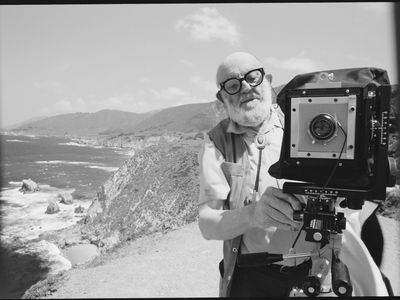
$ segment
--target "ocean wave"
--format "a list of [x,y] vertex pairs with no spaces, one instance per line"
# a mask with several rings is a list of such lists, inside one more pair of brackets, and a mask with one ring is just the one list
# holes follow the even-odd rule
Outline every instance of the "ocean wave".
[[109,172],[113,172],[119,169],[119,167],[112,167],[96,166],[87,166],[88,168],[99,169],[104,170]]
[[10,142],[18,142],[25,143],[29,143],[30,141],[21,140],[15,139],[10,139],[5,141]]
[[73,146],[83,147],[87,147],[89,145],[83,144],[72,142],[68,142],[66,143],[58,143],[58,145],[62,145]]
[[83,143],[77,142],[66,142],[64,143],[58,143],[58,145],[74,146],[79,147],[89,147],[97,149],[101,149],[106,147],[99,145],[95,145]]
[[29,243],[23,248],[16,250],[16,252],[23,254],[27,254],[29,255],[34,254],[40,257],[45,261],[47,261],[47,267],[49,267],[48,275],[54,275],[60,272],[68,270],[72,268],[72,265],[70,261],[62,255],[62,253],[58,247],[54,244],[44,240],[37,242]]
[[75,161],[71,161],[57,160],[53,160],[51,161],[35,161],[35,163],[40,164],[64,164],[81,165],[89,165],[94,164],[89,162]]
[[119,149],[114,151],[115,153],[124,155],[129,156],[133,156],[135,153],[136,152],[132,149],[126,150],[121,150]]

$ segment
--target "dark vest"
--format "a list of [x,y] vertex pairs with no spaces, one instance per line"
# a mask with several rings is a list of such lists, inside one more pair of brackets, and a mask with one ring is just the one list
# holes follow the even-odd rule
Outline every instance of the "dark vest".
[[[250,188],[252,184],[250,181],[250,163],[245,142],[242,134],[227,133],[227,128],[229,123],[229,119],[225,119],[208,132],[209,137],[214,143],[217,149],[221,152],[225,159],[221,167],[226,178],[230,186],[230,192],[227,201],[225,201],[224,209],[233,209],[243,207],[247,200],[251,200]],[[241,235],[233,239],[223,241],[223,251],[224,263],[223,276],[220,281],[220,286],[219,297],[227,297],[230,291],[235,265],[242,238]],[[284,116],[278,105],[272,105],[277,113],[282,125],[284,124],[283,120]]]

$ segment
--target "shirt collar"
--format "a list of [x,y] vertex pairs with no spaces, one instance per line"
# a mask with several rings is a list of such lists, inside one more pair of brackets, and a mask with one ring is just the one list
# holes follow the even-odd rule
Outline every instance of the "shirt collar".
[[270,118],[268,121],[264,121],[264,122],[258,131],[256,130],[251,127],[246,127],[241,125],[230,119],[229,118],[229,123],[227,128],[227,132],[229,133],[240,134],[245,134],[247,135],[254,136],[258,134],[265,134],[272,130],[274,127],[283,129],[283,127],[275,109],[271,108],[271,113]]

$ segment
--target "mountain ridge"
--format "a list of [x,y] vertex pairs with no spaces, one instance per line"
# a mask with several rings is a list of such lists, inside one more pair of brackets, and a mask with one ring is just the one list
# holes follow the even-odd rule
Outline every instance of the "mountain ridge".
[[66,136],[79,137],[104,135],[133,134],[137,132],[163,133],[167,132],[196,132],[209,129],[216,124],[217,118],[213,108],[213,102],[206,103],[195,103],[182,105],[145,113],[136,113],[119,110],[106,109],[91,113],[78,112],[65,114],[61,114],[36,120],[23,122],[8,130],[21,134],[28,134],[58,136]]

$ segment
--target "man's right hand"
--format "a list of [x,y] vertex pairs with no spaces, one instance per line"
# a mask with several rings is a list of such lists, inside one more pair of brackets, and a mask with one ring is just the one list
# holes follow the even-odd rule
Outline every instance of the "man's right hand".
[[301,210],[302,208],[300,200],[292,195],[284,193],[280,189],[272,187],[268,187],[261,197],[257,202],[253,203],[254,207],[253,216],[253,226],[265,229],[271,226],[274,226],[280,229],[289,230],[293,228],[299,229],[303,222],[293,220],[293,214],[295,210]]

